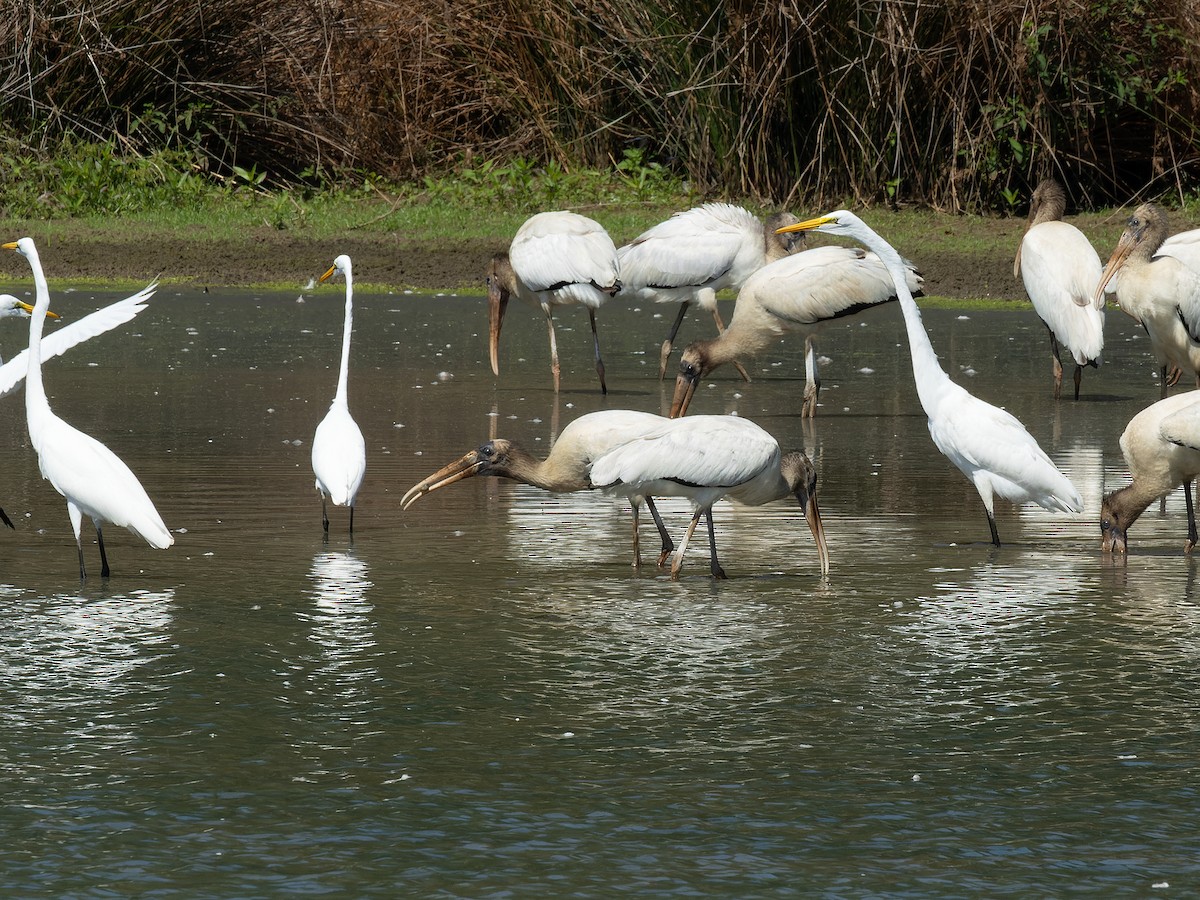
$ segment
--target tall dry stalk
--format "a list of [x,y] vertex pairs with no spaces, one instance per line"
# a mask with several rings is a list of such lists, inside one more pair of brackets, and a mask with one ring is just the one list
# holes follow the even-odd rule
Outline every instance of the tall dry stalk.
[[177,141],[199,149],[216,170],[251,165],[292,176],[311,170],[361,168],[404,179],[452,169],[466,160],[524,158],[569,167],[607,165],[632,146],[691,180],[701,194],[736,194],[789,202],[926,203],[953,210],[1003,207],[1051,171],[1072,183],[1085,202],[1125,202],[1133,195],[1192,191],[1200,184],[1200,25],[1191,0],[1162,0],[1148,16],[1141,0],[597,0],[205,0],[11,0],[12,13],[0,21],[0,127],[45,150],[67,134],[138,144]]

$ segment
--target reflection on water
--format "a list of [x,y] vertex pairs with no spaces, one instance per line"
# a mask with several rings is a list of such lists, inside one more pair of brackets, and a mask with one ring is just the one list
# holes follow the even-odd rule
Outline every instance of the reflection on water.
[[[721,374],[697,391],[696,411],[746,414],[816,461],[833,571],[822,579],[802,512],[792,500],[746,510],[723,502],[713,510],[727,582],[709,579],[701,541],[678,583],[651,564],[633,570],[629,509],[592,493],[558,496],[496,479],[469,479],[401,512],[398,499],[419,478],[492,436],[512,437],[543,456],[569,420],[606,406],[665,411],[672,387],[654,377],[662,323],[648,311],[614,305],[602,315],[610,397],[594,390],[587,317],[559,321],[566,391],[556,398],[546,385],[544,327],[514,320],[503,379],[490,375],[482,300],[360,296],[350,397],[370,455],[353,536],[323,538],[307,443],[326,406],[341,306],[288,295],[191,296],[165,290],[130,333],[101,337],[54,363],[55,407],[130,462],[178,538],[171,551],[153,552],[118,528],[106,532],[115,577],[78,585],[71,528],[18,426],[6,432],[3,505],[19,528],[0,536],[0,661],[5,885],[12,894],[213,896],[637,894],[755,896],[1171,895],[1196,893],[1198,797],[1194,776],[1200,637],[1199,563],[1182,555],[1183,504],[1178,492],[1134,526],[1128,560],[1104,558],[1095,521],[1101,496],[1127,479],[1116,441],[1128,418],[1158,395],[1141,339],[1118,317],[1110,316],[1110,349],[1079,403],[1051,401],[1043,329],[1030,314],[927,312],[926,321],[947,370],[1018,416],[1081,490],[1087,509],[1079,517],[997,504],[1003,548],[992,548],[976,491],[933,447],[914,391],[899,311],[876,310],[822,332],[826,381],[816,422],[799,420],[803,342],[783,342],[751,368],[752,384]],[[672,533],[687,527],[687,504],[662,503]],[[19,398],[8,398],[10,420],[20,425]]]

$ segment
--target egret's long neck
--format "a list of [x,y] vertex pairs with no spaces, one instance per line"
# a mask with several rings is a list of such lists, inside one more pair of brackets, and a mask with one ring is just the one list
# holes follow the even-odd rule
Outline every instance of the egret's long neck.
[[352,330],[352,298],[353,292],[351,272],[348,268],[345,274],[346,294],[344,327],[339,375],[335,402],[345,405],[348,404],[348,372]]
[[33,273],[36,295],[34,310],[31,314],[29,332],[28,363],[26,382],[26,402],[27,420],[35,416],[43,410],[49,410],[42,378],[40,345],[50,300],[48,286],[38,257],[35,250],[28,258]]
[[951,380],[941,366],[923,324],[920,311],[907,285],[907,273],[902,259],[894,249],[882,241],[878,246],[872,247],[891,275],[902,310],[909,342],[915,381],[922,406],[929,412],[935,400],[937,389]]

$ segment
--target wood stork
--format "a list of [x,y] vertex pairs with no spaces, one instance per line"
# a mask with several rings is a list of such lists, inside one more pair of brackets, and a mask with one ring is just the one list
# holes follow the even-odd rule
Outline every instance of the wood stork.
[[495,255],[490,262],[487,277],[489,308],[489,355],[494,374],[499,375],[498,348],[502,323],[510,296],[514,295],[542,309],[546,317],[550,346],[554,391],[560,391],[560,370],[552,310],[558,306],[581,304],[587,308],[592,331],[596,369],[603,393],[607,393],[604,368],[596,326],[595,310],[622,289],[617,252],[612,239],[601,225],[590,218],[566,211],[537,213],[524,222],[515,235],[508,252]]
[[[402,507],[406,509],[423,496],[466,478],[479,475],[507,478],[560,494],[593,489],[589,471],[594,461],[613,448],[668,421],[663,416],[630,410],[604,410],[583,415],[569,423],[556,440],[548,457],[541,461],[512,440],[495,438],[440,469],[410,489],[402,499]],[[650,495],[615,491],[611,493],[628,498],[632,506],[633,528],[634,566],[640,566],[639,513],[643,502],[650,511],[662,542],[658,565],[662,565],[675,547]]]
[[336,506],[349,507],[349,533],[353,533],[355,500],[364,478],[366,465],[365,441],[359,427],[351,415],[348,406],[348,374],[352,329],[353,279],[351,258],[344,254],[336,257],[333,264],[318,280],[323,283],[337,273],[345,279],[345,309],[339,373],[335,396],[325,416],[316,428],[312,445],[312,465],[317,490],[321,497],[323,530],[328,535],[329,523],[326,507],[327,498]]
[[1074,362],[1074,399],[1078,401],[1084,365],[1099,367],[1104,341],[1104,296],[1093,297],[1102,269],[1099,256],[1085,235],[1070,223],[1061,221],[1066,208],[1066,193],[1055,179],[1046,179],[1037,186],[1032,197],[1027,227],[1014,260],[1014,277],[1020,277],[1036,312],[1049,331],[1053,359],[1054,399],[1060,399],[1063,371],[1060,348],[1065,348]]
[[32,268],[36,291],[36,301],[30,320],[26,398],[27,423],[30,440],[38,456],[41,473],[65,499],[77,543],[81,579],[87,579],[81,536],[82,514],[88,514],[95,526],[102,565],[102,578],[110,575],[101,526],[104,521],[125,527],[159,550],[171,546],[174,540],[139,481],[125,463],[103,444],[71,426],[54,414],[49,405],[42,381],[41,354],[42,333],[50,300],[47,284],[34,243],[29,237],[1,245],[26,257]]
[[1182,484],[1184,489],[1188,522],[1188,536],[1184,552],[1190,552],[1198,541],[1191,489],[1193,479],[1200,474],[1200,392],[1192,391],[1160,400],[1133,417],[1121,435],[1120,446],[1132,478],[1130,484],[1107,495],[1102,501],[1100,525],[1103,551],[1124,553],[1127,549],[1128,530],[1150,504]]
[[929,431],[936,446],[975,486],[985,506],[993,545],[1000,545],[993,507],[995,494],[1016,503],[1032,501],[1049,510],[1080,513],[1083,499],[1067,477],[1059,471],[1016,417],[973,396],[950,378],[941,367],[922,322],[920,312],[908,286],[904,261],[894,249],[852,212],[840,210],[789,227],[794,230],[815,230],[856,239],[877,253],[892,276],[905,321],[918,396],[927,415]]
[[[679,309],[669,334],[661,346],[659,378],[663,379],[676,336],[689,306],[693,302],[712,314],[719,334],[725,330],[717,305],[717,292],[727,288],[737,290],[753,272],[769,262],[790,255],[796,242],[794,238],[776,233],[777,229],[798,220],[791,213],[776,213],[763,221],[746,209],[725,203],[708,203],[676,214],[646,231],[618,251],[623,292],[659,303],[679,303]],[[739,363],[735,362],[744,379],[750,379]]]
[[829,557],[817,500],[816,470],[804,452],[782,453],[777,440],[753,422],[733,416],[711,415],[667,420],[654,429],[617,446],[594,461],[589,476],[594,487],[621,495],[679,496],[689,499],[694,513],[685,536],[676,551],[671,568],[672,578],[678,579],[688,544],[702,515],[707,521],[710,551],[710,569],[714,578],[726,578],[718,560],[711,508],[722,497],[744,505],[756,506],[794,495],[805,513],[817,550],[823,576],[829,572]]
[[1142,325],[1146,332],[1160,369],[1160,396],[1165,398],[1169,386],[1177,379],[1167,377],[1172,369],[1192,373],[1200,385],[1200,273],[1174,255],[1156,255],[1167,238],[1167,216],[1163,208],[1152,202],[1139,206],[1129,220],[1094,290],[1094,297],[1098,298],[1110,280],[1116,275],[1116,295],[1120,307]]
[[695,515],[672,564],[672,577],[678,577],[686,546],[701,515],[708,516],[713,577],[724,578],[716,556],[710,507],[723,496],[745,505],[759,505],[794,494],[800,502],[817,545],[823,575],[828,572],[828,553],[816,498],[816,471],[802,452],[782,455],[774,438],[749,421],[730,416],[699,416],[678,420],[627,410],[606,410],[585,415],[571,422],[563,431],[548,457],[540,461],[511,441],[496,438],[441,469],[411,488],[401,501],[405,509],[426,494],[476,474],[505,477],[557,493],[599,489],[611,496],[630,499],[634,517],[634,566],[639,565],[638,508],[643,501],[651,511],[662,542],[658,563],[662,566],[675,548],[653,503],[653,496],[681,496],[691,500]]
[[[855,314],[865,309],[897,299],[891,276],[877,255],[858,248],[829,245],[799,252],[762,266],[748,278],[739,293],[729,327],[715,339],[692,342],[682,354],[670,416],[685,416],[699,381],[727,361],[756,354],[784,334],[797,331],[806,332],[806,384],[801,414],[810,418],[815,415],[820,384],[811,332],[822,323]],[[920,293],[924,282],[911,263],[904,262],[906,284],[912,293]]]

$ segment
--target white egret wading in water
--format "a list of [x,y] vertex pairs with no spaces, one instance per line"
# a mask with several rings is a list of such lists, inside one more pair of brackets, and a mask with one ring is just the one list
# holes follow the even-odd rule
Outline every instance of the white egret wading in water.
[[1066,208],[1066,195],[1062,186],[1054,179],[1046,179],[1038,185],[1032,197],[1028,223],[1014,262],[1014,277],[1020,276],[1036,312],[1049,331],[1053,361],[1054,399],[1060,399],[1063,370],[1060,349],[1065,348],[1074,364],[1074,399],[1078,401],[1083,367],[1089,365],[1098,368],[1104,343],[1104,295],[1093,296],[1103,268],[1099,256],[1085,235],[1074,226],[1061,220]]
[[102,443],[73,427],[54,414],[49,405],[42,381],[41,360],[42,333],[50,301],[48,288],[35,245],[31,239],[23,238],[18,241],[0,245],[24,255],[32,267],[36,291],[36,301],[30,321],[26,391],[27,422],[30,440],[38,456],[41,473],[65,499],[77,543],[81,580],[86,578],[81,532],[82,515],[87,514],[95,526],[102,565],[101,575],[108,578],[110,571],[103,540],[102,523],[109,522],[126,528],[159,550],[172,546],[174,540],[141,484],[126,464]]
[[[748,278],[738,295],[729,327],[716,339],[691,342],[682,354],[670,416],[685,416],[699,381],[721,365],[736,358],[757,354],[785,333],[806,332],[806,382],[801,415],[814,418],[821,387],[812,334],[822,323],[856,314],[868,308],[897,299],[890,273],[876,255],[853,247],[823,246],[794,254],[761,267]],[[911,292],[920,293],[924,282],[911,263],[905,262],[906,280]]]
[[555,393],[560,389],[560,370],[552,310],[557,306],[580,304],[587,308],[592,331],[596,371],[599,377],[602,393],[607,393],[604,368],[596,327],[595,310],[621,290],[617,252],[612,239],[601,225],[590,218],[564,211],[538,213],[526,220],[515,235],[508,252],[495,255],[490,262],[487,277],[489,308],[489,355],[494,374],[499,375],[498,349],[500,333],[509,298],[513,295],[542,309],[547,321]]
[[994,494],[1016,503],[1032,501],[1049,510],[1078,513],[1082,510],[1082,499],[1070,480],[1062,474],[1014,416],[977,398],[952,381],[940,365],[921,320],[920,312],[906,282],[906,272],[902,258],[892,247],[853,213],[841,210],[788,227],[793,230],[815,230],[858,240],[876,253],[892,275],[906,325],[918,396],[927,416],[929,432],[937,448],[972,481],[985,506],[993,545],[1000,545],[994,514]]
[[[798,221],[792,213],[779,213],[769,216],[764,222],[748,210],[725,203],[710,203],[674,214],[617,250],[624,293],[661,303],[679,303],[679,309],[669,334],[661,345],[659,378],[663,379],[672,347],[689,305],[694,302],[712,315],[719,334],[725,330],[717,305],[717,293],[724,289],[739,290],[750,275],[764,265],[791,254],[796,239],[776,233],[778,228]],[[749,376],[737,361],[733,363],[747,382]]]
[[324,283],[337,272],[345,279],[345,311],[339,373],[335,396],[327,413],[315,431],[312,447],[312,466],[316,479],[316,488],[321,497],[323,530],[328,535],[329,525],[326,504],[327,499],[335,505],[349,507],[349,532],[353,533],[355,499],[364,478],[366,463],[365,441],[359,427],[350,414],[348,406],[348,375],[352,328],[353,277],[351,258],[341,254],[319,280]]

